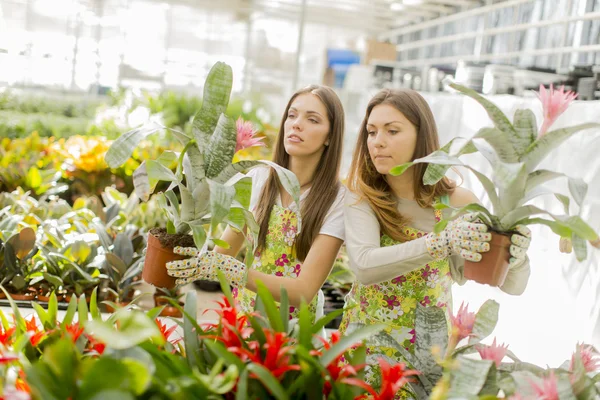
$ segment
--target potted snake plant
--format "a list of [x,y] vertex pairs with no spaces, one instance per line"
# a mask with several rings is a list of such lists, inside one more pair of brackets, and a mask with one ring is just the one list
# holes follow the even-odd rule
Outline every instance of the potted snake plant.
[[[452,220],[467,212],[475,212],[483,222],[487,224],[492,232],[490,252],[484,253],[481,261],[477,263],[465,261],[464,274],[466,278],[494,286],[502,286],[508,270],[509,259],[510,235],[517,225],[543,224],[563,238],[571,239],[578,261],[587,258],[587,241],[593,242],[598,240],[598,234],[578,216],[569,214],[571,197],[580,207],[587,192],[587,184],[581,179],[538,167],[548,154],[571,136],[580,131],[600,128],[600,123],[585,123],[565,128],[548,131],[552,124],[576,96],[571,92],[565,92],[563,88],[546,90],[542,85],[538,96],[544,108],[544,119],[542,127],[538,130],[534,113],[528,109],[520,109],[516,111],[512,122],[497,106],[473,90],[451,82],[449,86],[475,100],[484,107],[494,126],[482,128],[470,139],[458,137],[430,155],[396,167],[391,171],[391,175],[400,175],[413,165],[419,163],[429,163],[423,178],[425,184],[432,185],[442,179],[450,168],[456,166],[465,167],[472,171],[484,188],[492,205],[491,210],[479,204],[471,204],[453,211],[449,217],[436,224],[434,231],[439,232]],[[556,214],[530,203],[535,197],[551,194],[562,204],[565,214]],[[460,156],[478,152],[490,162],[492,175],[460,160]],[[561,193],[544,186],[548,182],[561,178],[567,180],[570,194]],[[449,204],[438,204],[438,208],[449,208]]]
[[[268,165],[275,169],[282,185],[297,201],[299,197],[299,185],[294,173],[269,161],[243,161],[232,163],[235,152],[243,148],[259,144],[259,140],[241,124],[225,114],[230,100],[233,76],[231,66],[219,61],[210,70],[204,85],[202,106],[194,117],[191,134],[170,129],[183,147],[182,152],[165,151],[157,159],[144,161],[133,174],[135,193],[144,201],[148,200],[158,181],[171,182],[165,193],[159,193],[158,201],[167,218],[166,227],[153,229],[149,232],[147,250],[142,275],[144,280],[158,287],[172,288],[176,280],[167,274],[165,262],[185,258],[172,252],[175,246],[194,246],[206,252],[209,239],[216,244],[225,248],[229,245],[212,236],[219,224],[225,223],[241,231],[246,224],[250,235],[256,235],[258,227],[251,213],[248,209],[251,195],[251,178],[240,173],[260,163]],[[107,163],[112,169],[125,163],[140,141],[165,127],[155,123],[150,123],[126,133],[113,142],[105,157]],[[251,262],[253,253],[252,246],[248,246],[246,262]],[[169,167],[175,163],[175,173]]]

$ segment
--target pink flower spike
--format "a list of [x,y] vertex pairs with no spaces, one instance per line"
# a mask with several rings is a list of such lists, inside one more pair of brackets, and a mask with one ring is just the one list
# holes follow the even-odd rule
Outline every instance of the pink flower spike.
[[580,358],[586,373],[592,373],[597,371],[600,367],[600,354],[595,350],[593,346],[584,344],[577,344],[577,350],[573,353],[569,369],[572,373],[574,368],[576,359]]
[[473,327],[475,320],[475,313],[468,312],[468,305],[465,307],[463,302],[460,307],[456,316],[450,315],[453,331],[455,331],[458,336],[457,343],[463,339],[471,335]]
[[483,360],[493,360],[497,367],[499,367],[502,360],[505,356],[509,345],[496,345],[496,337],[491,346],[481,345],[475,346],[480,355]]
[[254,128],[253,124],[249,121],[244,121],[240,116],[236,123],[237,134],[237,138],[235,152],[251,147],[256,146],[266,146],[262,141],[265,137],[255,137],[257,132]]
[[554,372],[550,372],[549,376],[543,379],[542,383],[539,385],[533,382],[529,382],[535,392],[535,399],[540,400],[559,400],[558,390],[557,386],[558,382],[557,378],[554,374]]
[[545,135],[550,127],[563,112],[568,108],[570,104],[578,95],[571,91],[565,92],[563,85],[559,90],[555,90],[551,84],[550,87],[550,91],[546,90],[544,86],[540,85],[539,93],[537,94],[542,104],[544,117],[544,121],[539,132],[539,138]]

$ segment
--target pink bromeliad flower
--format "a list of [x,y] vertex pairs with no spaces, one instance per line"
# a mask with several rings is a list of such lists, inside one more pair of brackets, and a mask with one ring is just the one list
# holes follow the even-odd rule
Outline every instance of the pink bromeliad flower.
[[471,312],[468,312],[468,305],[465,307],[463,302],[460,307],[456,316],[451,314],[450,317],[453,330],[457,336],[457,343],[463,339],[471,335],[473,327],[475,320],[475,313]]
[[577,358],[580,358],[584,368],[587,373],[592,373],[597,371],[600,367],[600,354],[592,346],[588,345],[582,343],[577,345],[577,350],[573,353],[569,369],[572,373],[574,370],[575,362]]
[[557,377],[554,374],[554,372],[550,372],[549,376],[543,379],[542,383],[539,385],[531,381],[531,385],[535,393],[535,399],[540,400],[559,400],[558,389],[557,385],[558,383]]
[[266,146],[262,141],[265,137],[255,137],[257,132],[254,128],[253,124],[249,121],[244,121],[240,116],[236,122],[237,134],[237,138],[235,152],[251,147],[256,146]]
[[496,338],[494,338],[493,344],[489,346],[485,345],[481,345],[475,346],[480,355],[483,360],[493,360],[497,367],[499,367],[502,360],[505,356],[509,345],[496,345]]
[[563,112],[567,109],[570,104],[578,95],[571,91],[565,92],[563,85],[559,90],[555,90],[551,84],[550,90],[546,90],[546,88],[541,84],[538,97],[542,103],[544,116],[544,121],[539,132],[539,138],[545,135],[550,127]]

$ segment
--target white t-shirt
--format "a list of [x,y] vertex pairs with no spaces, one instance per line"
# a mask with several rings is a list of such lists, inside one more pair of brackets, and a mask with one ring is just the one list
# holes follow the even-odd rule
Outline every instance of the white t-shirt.
[[[346,190],[344,186],[340,185],[337,195],[325,217],[321,228],[319,234],[329,235],[345,241],[344,214],[344,199]],[[247,176],[252,177],[252,191],[250,203],[250,210],[254,212],[261,194],[264,185],[269,177],[270,167],[256,167],[248,172]],[[311,190],[310,188],[302,193],[300,197],[301,204]],[[298,212],[298,207],[294,201],[287,207],[293,211]],[[281,200],[279,195],[276,201],[278,205],[281,205]]]

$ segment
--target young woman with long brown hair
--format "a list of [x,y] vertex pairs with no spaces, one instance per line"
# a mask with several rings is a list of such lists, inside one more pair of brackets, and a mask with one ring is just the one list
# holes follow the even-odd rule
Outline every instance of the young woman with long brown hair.
[[[311,85],[295,93],[288,102],[280,126],[273,158],[275,163],[292,171],[298,179],[300,186],[300,205],[296,205],[289,194],[282,188],[275,172],[269,168],[255,168],[248,173],[252,178],[252,194],[250,206],[260,227],[255,261],[249,269],[235,258],[243,243],[243,233],[227,227],[221,239],[230,244],[228,249],[217,247],[214,252],[209,252],[194,259],[167,263],[169,274],[178,278],[178,285],[201,279],[217,280],[216,270],[221,269],[234,287],[233,292],[244,310],[251,311],[254,307],[257,279],[264,283],[277,301],[280,297],[280,287],[286,288],[289,300],[291,315],[296,316],[296,309],[304,298],[315,316],[322,314],[324,298],[320,289],[329,274],[344,239],[343,212],[344,188],[339,181],[339,174],[342,151],[345,116],[341,102],[333,90],[323,86]],[[189,255],[197,255],[197,249],[175,249]],[[297,234],[298,214],[301,214],[302,230]]]
[[[345,209],[346,246],[351,268],[357,278],[346,300],[346,308],[340,330],[346,333],[351,323],[369,324],[384,323],[386,331],[402,346],[412,352],[415,339],[415,313],[417,304],[439,306],[448,314],[452,309],[451,285],[453,281],[464,284],[463,269],[465,259],[480,261],[481,253],[489,250],[490,235],[487,231],[487,227],[470,214],[449,223],[446,229],[439,234],[431,233],[436,222],[443,218],[442,212],[432,206],[444,198],[455,208],[479,201],[470,191],[456,186],[447,178],[431,186],[423,185],[426,164],[417,164],[400,176],[389,175],[390,168],[428,155],[439,148],[439,140],[433,114],[423,97],[413,90],[385,90],[379,92],[369,102],[360,130],[349,173]],[[519,227],[519,233],[512,236],[510,271],[501,289],[507,293],[519,295],[524,291],[530,272],[528,260],[525,254],[530,242],[530,232],[525,227]],[[394,361],[404,361],[399,351],[389,347],[369,346],[367,355],[375,360],[379,356],[383,355]],[[369,383],[379,386],[379,368],[368,366],[365,377]],[[409,397],[408,392],[398,393],[398,398]]]

